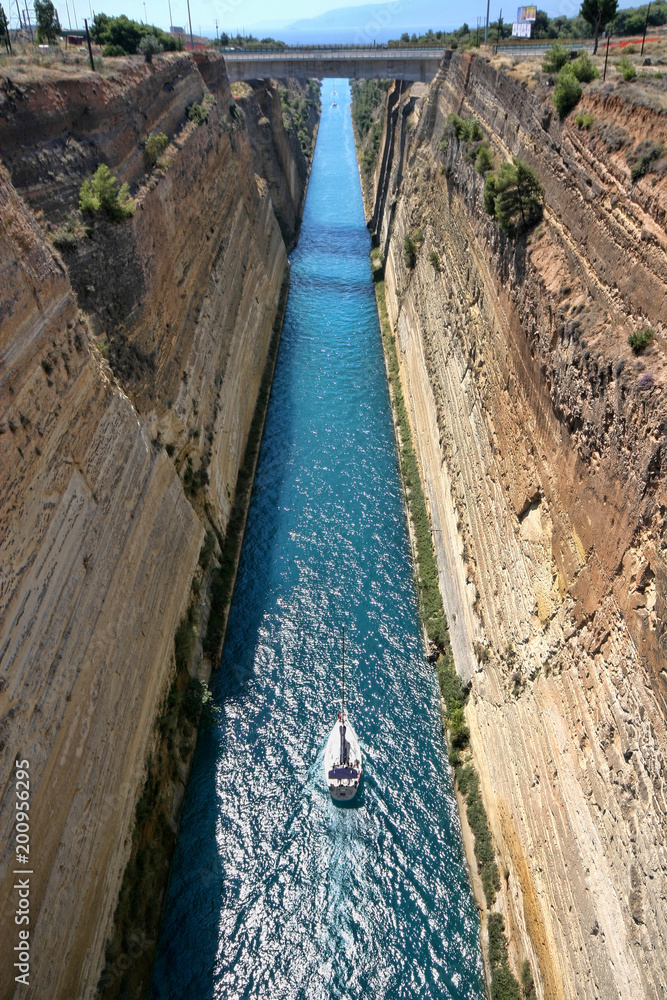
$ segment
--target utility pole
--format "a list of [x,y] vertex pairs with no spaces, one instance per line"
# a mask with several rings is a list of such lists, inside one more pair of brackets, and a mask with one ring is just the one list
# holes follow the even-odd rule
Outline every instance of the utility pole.
[[216,41],[217,41],[219,37],[218,26],[218,20],[216,17],[215,21],[216,31]]
[[502,10],[501,8],[498,21],[497,42],[498,44],[499,42],[501,37],[502,25]]
[[146,4],[145,0],[144,1],[143,5],[144,7],[144,24],[147,25],[147,13]]
[[606,79],[607,65],[608,59],[609,47],[611,32],[607,33],[607,40],[605,54],[605,59],[603,77],[603,83]]
[[642,43],[641,50],[640,54],[643,55],[647,31],[649,17],[651,6],[651,2],[649,2],[647,10],[646,19],[645,23]]
[[34,38],[30,19],[28,10],[27,1],[25,4],[25,12],[26,22],[27,28],[29,32],[31,40],[34,44]]
[[88,27],[88,23],[87,19],[84,19],[85,31],[86,38],[88,49],[91,68],[92,71],[95,72],[94,60],[93,58],[92,49]]
[[487,0],[486,24],[485,25],[485,45],[488,44],[489,21],[490,1],[491,0]]
[[173,21],[170,0],[168,0],[169,14],[169,20],[170,32],[171,34],[171,29],[173,25]]
[[191,17],[190,4],[190,0],[187,0],[188,18],[189,22],[190,36],[191,46],[191,50],[194,51],[194,45],[192,28]]

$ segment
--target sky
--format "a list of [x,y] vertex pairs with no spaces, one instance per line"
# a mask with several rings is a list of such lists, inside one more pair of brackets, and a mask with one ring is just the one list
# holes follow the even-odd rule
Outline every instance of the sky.
[[[272,33],[280,38],[280,28],[302,19],[316,17],[330,10],[360,5],[329,0],[248,0],[190,0],[193,33],[216,37],[216,18],[220,31],[252,33],[261,36]],[[374,20],[383,25],[385,36],[398,37],[391,29],[394,25],[399,35],[411,20],[411,10],[419,14],[420,23],[433,29],[458,27],[465,21],[474,25],[478,15],[485,16],[486,0],[470,0],[465,4],[452,0],[365,0],[378,10]],[[64,26],[68,26],[68,13],[74,27],[74,9],[79,27],[84,19],[100,9],[110,15],[126,14],[133,19],[155,24],[167,30],[170,23],[169,4],[174,25],[188,26],[186,0],[76,0],[53,0]],[[538,5],[552,16],[578,14],[581,0],[549,0]],[[517,0],[505,0],[504,20],[511,20]],[[491,0],[491,21],[496,19],[504,0]],[[620,0],[619,7],[633,6],[638,0]],[[368,25],[368,12],[363,15]],[[8,4],[13,9],[15,0]]]

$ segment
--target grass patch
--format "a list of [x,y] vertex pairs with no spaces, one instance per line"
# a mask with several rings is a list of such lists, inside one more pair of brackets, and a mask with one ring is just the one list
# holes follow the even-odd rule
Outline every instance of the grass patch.
[[479,790],[479,776],[471,763],[455,766],[455,771],[458,787],[466,802],[466,812],[468,821],[475,838],[474,850],[487,904],[490,910],[495,901],[496,894],[500,888],[500,877],[488,821]]
[[420,612],[428,638],[442,651],[451,651],[447,624],[438,583],[438,573],[432,541],[430,524],[413,444],[407,409],[401,387],[398,361],[394,339],[387,314],[384,282],[377,282],[375,286],[383,341],[394,405],[394,409],[400,437],[399,449],[399,462],[407,503],[416,543],[416,562],[415,571]]
[[[487,817],[479,790],[479,777],[472,763],[462,761],[462,753],[468,756],[470,734],[465,721],[464,710],[467,694],[456,671],[446,618],[438,585],[437,567],[432,543],[430,525],[410,429],[407,410],[401,386],[396,346],[387,311],[384,282],[378,280],[375,285],[379,317],[395,417],[399,432],[399,461],[410,518],[416,539],[416,561],[415,572],[421,617],[428,636],[440,649],[436,669],[441,696],[447,708],[447,725],[451,743],[450,762],[454,770],[458,788],[465,800],[467,818],[475,839],[474,850],[488,908],[492,907],[500,887],[500,876]],[[519,985],[509,967],[503,919],[500,914],[491,914],[489,921],[492,1000],[521,1000]],[[481,658],[488,658],[489,651],[482,646]],[[526,993],[525,1000],[534,1000],[534,995]]]
[[595,117],[589,113],[580,113],[575,116],[575,123],[579,129],[590,129],[595,121]]

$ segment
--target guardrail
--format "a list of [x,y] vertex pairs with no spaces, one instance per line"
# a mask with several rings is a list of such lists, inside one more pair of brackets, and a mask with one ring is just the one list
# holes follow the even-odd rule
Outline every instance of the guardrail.
[[363,51],[370,52],[374,51],[387,52],[406,51],[435,53],[444,51],[445,45],[424,46],[417,46],[403,45],[399,46],[383,45],[360,45],[339,43],[341,44],[266,46],[258,45],[247,48],[234,46],[219,47],[223,53],[234,52],[249,54],[254,52],[273,53],[289,52],[293,53],[300,51],[308,52]]

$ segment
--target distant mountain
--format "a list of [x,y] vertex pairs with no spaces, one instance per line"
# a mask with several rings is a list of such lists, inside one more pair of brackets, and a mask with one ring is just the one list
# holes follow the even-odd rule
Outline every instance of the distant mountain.
[[[338,8],[326,12],[316,17],[299,20],[280,28],[280,38],[291,44],[310,44],[318,42],[333,44],[343,43],[366,44],[398,38],[404,32],[418,34],[431,28],[435,31],[459,27],[461,22],[460,5],[451,0],[440,3],[430,0],[388,0],[390,2]],[[256,35],[258,29],[252,28]]]
[[[250,30],[261,37],[271,35],[290,44],[338,43],[369,44],[397,39],[405,32],[418,34],[429,30],[451,30],[460,27],[466,19],[473,29],[477,23],[477,15],[485,18],[487,5],[481,0],[474,16],[469,12],[462,13],[461,5],[453,0],[387,0],[383,2],[335,8],[317,16],[286,23],[284,19],[250,25]],[[505,22],[511,22],[516,15],[517,6],[503,4],[501,0],[493,0],[490,6],[490,20],[495,22],[502,6]],[[562,5],[554,0],[542,0],[539,6],[553,18],[562,12]],[[619,0],[620,10],[635,5],[640,0]]]

